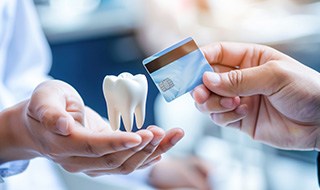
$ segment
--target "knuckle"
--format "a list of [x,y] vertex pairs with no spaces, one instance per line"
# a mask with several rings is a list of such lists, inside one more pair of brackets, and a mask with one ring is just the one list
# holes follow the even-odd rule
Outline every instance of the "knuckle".
[[272,70],[276,69],[276,71],[279,67],[279,64],[275,61],[268,61],[268,62],[264,64],[264,66],[271,69]]
[[96,156],[101,156],[101,154],[97,151],[96,150],[90,143],[86,143],[85,146],[85,151],[87,154],[93,156],[91,155]]
[[110,142],[110,147],[113,152],[115,152],[120,151],[122,147],[125,147],[125,144],[124,143],[120,145],[122,146],[120,146],[113,142]]
[[114,169],[120,167],[122,163],[117,159],[116,159],[112,156],[108,155],[110,156],[106,156],[104,159],[104,164],[105,168],[110,169]]
[[295,77],[290,70],[288,70],[287,66],[284,64],[282,64],[277,61],[269,61],[263,65],[271,76],[270,79],[269,83],[271,84],[272,88],[270,88],[270,90],[265,93],[270,94],[271,94],[280,90],[282,86],[283,86],[288,83],[288,81],[294,80],[294,76]]
[[53,160],[58,159],[62,157],[62,153],[58,147],[46,146],[44,146],[41,151],[42,151],[42,154],[49,158]]
[[242,83],[243,79],[243,75],[241,70],[233,70],[229,72],[228,71],[228,76],[230,83],[234,89],[238,89],[241,85],[240,84]]
[[287,74],[291,72],[288,72],[286,67],[282,64],[278,63],[280,62],[274,61],[270,61],[264,64],[264,65],[270,72],[271,74],[272,72],[274,76],[275,74],[276,79],[278,79],[282,80],[289,76],[289,75]]

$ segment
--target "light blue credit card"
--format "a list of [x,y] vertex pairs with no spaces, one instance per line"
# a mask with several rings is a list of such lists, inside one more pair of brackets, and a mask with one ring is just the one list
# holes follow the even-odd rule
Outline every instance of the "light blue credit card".
[[167,102],[169,102],[186,93],[189,92],[202,83],[202,77],[205,71],[213,71],[212,67],[208,63],[203,54],[193,39],[190,37],[174,45],[143,60],[143,64],[149,74],[159,90],[162,95]]

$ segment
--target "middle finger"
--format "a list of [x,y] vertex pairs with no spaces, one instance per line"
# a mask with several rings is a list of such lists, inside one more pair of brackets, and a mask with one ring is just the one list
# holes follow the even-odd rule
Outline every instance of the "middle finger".
[[162,129],[154,126],[152,126],[147,129],[152,132],[154,137],[148,144],[147,146],[146,146],[140,151],[136,153],[129,158],[120,166],[119,167],[109,171],[107,172],[114,173],[127,174],[132,172],[142,165],[147,158],[155,151],[157,147],[164,137],[165,133]]
[[59,161],[63,168],[70,172],[80,172],[94,170],[109,170],[120,167],[123,163],[133,155],[135,154],[148,145],[153,138],[153,136],[151,132],[147,130],[141,130],[137,132],[141,137],[142,141],[140,145],[136,147],[130,149],[117,152],[104,155],[100,157],[94,158],[96,157],[82,157],[78,156],[70,157],[69,159],[63,160],[62,161],[56,160],[58,163]]
[[202,104],[196,104],[197,109],[202,112],[207,113],[218,113],[227,112],[233,110],[238,106],[240,105],[240,98],[238,97],[222,97],[216,94],[212,93],[208,99]]

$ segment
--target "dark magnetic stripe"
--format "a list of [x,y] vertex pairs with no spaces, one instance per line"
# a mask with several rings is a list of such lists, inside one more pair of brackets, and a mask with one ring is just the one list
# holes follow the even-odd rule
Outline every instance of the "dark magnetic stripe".
[[146,64],[145,66],[149,72],[150,73],[151,73],[163,67],[180,58],[198,49],[198,47],[194,41],[193,39],[185,44],[176,48],[169,52],[161,56]]

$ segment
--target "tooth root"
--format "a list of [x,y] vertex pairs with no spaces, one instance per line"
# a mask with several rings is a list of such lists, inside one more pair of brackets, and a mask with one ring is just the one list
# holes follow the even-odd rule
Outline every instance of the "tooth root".
[[148,89],[148,85],[147,80],[145,76],[140,74],[134,76],[129,73],[122,73],[118,76],[105,76],[103,83],[103,90],[108,109],[108,115],[112,129],[117,131],[120,127],[120,122],[122,118],[122,120],[126,131],[131,131],[133,126],[134,114],[135,114],[137,128],[140,129],[144,123],[146,98]]
[[133,111],[129,110],[131,111],[127,110],[126,112],[122,112],[121,114],[123,123],[126,130],[126,131],[131,132],[133,124]]
[[135,110],[135,113],[136,125],[138,129],[141,129],[142,125],[143,127],[145,116],[145,102],[138,104]]
[[107,108],[108,106],[108,114],[110,125],[111,127],[114,131],[119,129],[120,127],[120,113],[113,107],[108,105]]

